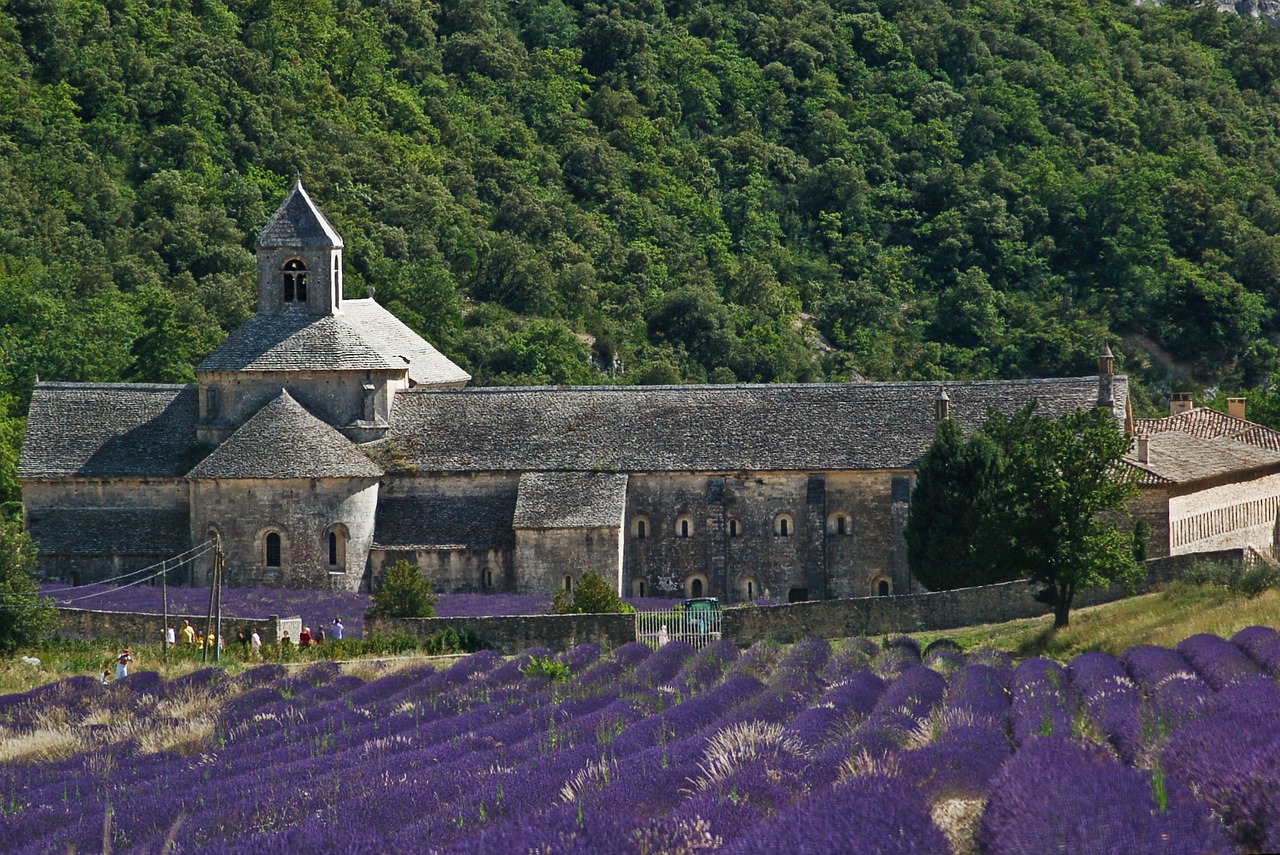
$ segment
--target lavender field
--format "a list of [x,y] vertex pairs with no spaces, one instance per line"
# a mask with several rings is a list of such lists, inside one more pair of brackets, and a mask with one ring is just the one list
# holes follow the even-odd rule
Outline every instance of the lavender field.
[[1119,657],[1089,652],[1065,666],[1037,657],[1016,664],[999,652],[969,654],[943,640],[922,652],[914,641],[808,640],[785,650],[760,644],[742,653],[725,642],[698,652],[675,642],[654,652],[635,643],[604,656],[588,645],[559,656],[535,649],[508,660],[492,652],[475,653],[448,667],[345,673],[332,662],[293,672],[268,664],[233,677],[210,669],[168,682],[147,671],[105,687],[84,676],[0,699],[0,840],[13,852],[388,853],[690,853],[701,850],[735,853],[1207,853],[1277,851],[1280,844],[1280,634],[1254,626],[1229,639],[1197,634],[1173,649],[1136,646]]

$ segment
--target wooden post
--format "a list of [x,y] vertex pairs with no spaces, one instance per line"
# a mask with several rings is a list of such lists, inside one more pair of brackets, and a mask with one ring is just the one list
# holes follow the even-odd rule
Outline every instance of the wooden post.
[[215,547],[215,573],[216,607],[214,652],[215,662],[220,662],[220,657],[222,645],[221,640],[222,609],[221,605],[222,581],[224,558],[219,541]]
[[208,662],[209,644],[208,639],[213,623],[213,618],[215,603],[215,596],[217,588],[217,557],[220,552],[220,545],[218,540],[215,536],[215,550],[213,566],[210,583],[210,598],[202,642],[202,654],[201,659],[203,665]]

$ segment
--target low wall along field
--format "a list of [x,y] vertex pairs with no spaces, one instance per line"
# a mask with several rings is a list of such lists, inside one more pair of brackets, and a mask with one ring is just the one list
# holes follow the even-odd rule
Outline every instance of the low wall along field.
[[[117,639],[130,644],[159,644],[163,639],[164,617],[160,614],[103,611],[58,607],[59,634],[65,637],[77,638],[100,637]],[[302,624],[300,618],[281,618],[275,615],[264,618],[243,618],[224,615],[222,619],[222,633],[225,643],[234,639],[237,632],[243,630],[247,635],[256,629],[265,644],[278,641],[286,629],[294,640],[300,635]],[[207,615],[172,614],[168,617],[180,634],[183,620],[188,620],[200,635],[206,626]]]
[[[764,639],[792,643],[809,636],[840,638],[941,630],[1041,616],[1051,611],[1033,598],[1039,586],[1020,581],[995,585],[922,594],[804,602],[784,605],[724,609],[720,637],[744,648]],[[405,634],[422,639],[447,630],[468,631],[493,649],[508,654],[538,646],[562,651],[590,642],[607,651],[637,639],[636,618],[633,614],[596,614],[586,615],[466,616],[408,619],[376,618],[365,620],[364,636]],[[157,614],[58,609],[62,635],[115,637],[130,642],[155,641],[160,637],[162,618]],[[1148,580],[1138,591],[1154,590],[1177,578],[1196,561],[1240,562],[1250,558],[1245,549],[1234,549],[1148,560]],[[286,629],[295,640],[300,634],[302,619],[272,617],[261,619],[223,617],[223,636],[228,639],[241,629],[257,628],[264,641],[278,640]],[[1086,590],[1075,595],[1075,608],[1115,601],[1129,595],[1122,587]],[[204,627],[205,615],[171,615],[178,627],[185,618],[198,628]]]

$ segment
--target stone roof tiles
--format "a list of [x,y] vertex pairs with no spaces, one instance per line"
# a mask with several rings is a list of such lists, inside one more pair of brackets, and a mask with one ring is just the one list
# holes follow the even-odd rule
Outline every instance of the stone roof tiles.
[[486,495],[469,494],[457,495],[427,493],[406,497],[381,497],[378,504],[374,542],[375,548],[394,550],[457,548],[486,549],[505,549],[515,545],[512,524],[517,494],[511,492]]
[[280,371],[303,370],[326,371],[359,370],[403,370],[408,364],[405,360],[384,354],[341,315],[314,316],[301,307],[276,313],[256,314],[228,336],[227,340],[197,366],[196,371]]
[[190,472],[189,477],[197,479],[325,478],[379,478],[383,471],[339,431],[314,416],[282,389],[280,393],[250,418]]
[[[649,387],[485,388],[458,390],[412,390],[398,394],[388,437],[372,445],[386,455],[422,471],[601,471],[610,472],[883,469],[911,469],[934,436],[934,399],[941,384],[951,399],[950,413],[968,428],[981,424],[990,408],[1010,413],[1033,397],[1040,401],[1041,411],[1053,416],[1097,403],[1097,377],[1046,380]],[[1127,385],[1124,377],[1114,378],[1116,420],[1123,418]]]
[[20,479],[51,478],[180,477],[195,463],[203,449],[195,443],[199,390],[194,386],[147,384],[88,384],[40,382],[33,392],[18,470]]
[[513,526],[518,529],[550,529],[620,527],[623,521],[628,475],[591,472],[525,472],[520,477]]
[[408,359],[408,378],[415,385],[463,384],[472,377],[435,348],[373,299],[343,301],[343,313],[348,323],[352,325],[365,341],[390,360],[403,357]]
[[1165,417],[1150,419],[1135,419],[1134,424],[1134,434],[1151,436],[1167,432],[1176,432],[1206,439],[1228,437],[1251,446],[1280,451],[1280,433],[1264,426],[1204,407],[1198,407]]
[[27,517],[27,528],[41,553],[52,555],[117,555],[168,556],[183,552],[191,546],[189,527],[189,511],[184,509],[110,508],[41,508],[29,509]]
[[341,248],[345,245],[340,235],[311,199],[299,179],[292,190],[257,237],[257,247],[262,248],[287,247],[326,247]]
[[406,370],[411,381],[417,385],[461,384],[471,379],[469,375],[373,300],[345,300],[343,313],[316,317],[300,307],[274,313],[258,313],[229,335],[227,340],[197,366],[197,371],[321,371]]
[[1171,430],[1153,433],[1149,438],[1148,463],[1139,463],[1132,451],[1124,461],[1139,472],[1139,483],[1146,485],[1192,482],[1259,468],[1280,466],[1280,451],[1249,445],[1227,436],[1208,437]]

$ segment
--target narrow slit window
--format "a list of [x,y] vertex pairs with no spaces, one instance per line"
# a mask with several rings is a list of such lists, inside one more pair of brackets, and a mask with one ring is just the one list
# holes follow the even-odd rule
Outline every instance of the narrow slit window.
[[265,565],[269,567],[281,567],[281,538],[279,534],[275,532],[267,533],[265,540]]

